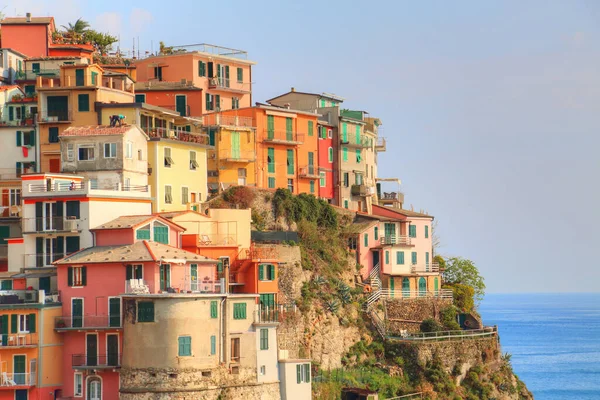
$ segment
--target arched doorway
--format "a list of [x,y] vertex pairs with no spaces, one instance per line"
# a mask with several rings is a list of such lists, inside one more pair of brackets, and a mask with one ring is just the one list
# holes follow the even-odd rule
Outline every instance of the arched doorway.
[[410,297],[410,283],[409,278],[404,277],[402,281],[402,289],[403,297]]
[[419,292],[419,296],[425,296],[427,291],[427,287],[426,280],[424,277],[420,277],[418,282]]
[[86,400],[102,400],[102,382],[99,376],[91,376],[87,378],[87,393]]

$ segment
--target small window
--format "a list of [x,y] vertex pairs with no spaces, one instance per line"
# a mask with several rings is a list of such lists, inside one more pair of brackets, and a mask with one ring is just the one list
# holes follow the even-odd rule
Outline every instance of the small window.
[[348,209],[349,207],[349,202],[348,200],[344,200],[344,208]]
[[231,357],[231,362],[235,362],[236,363],[240,361],[240,338],[232,338],[231,341],[231,347],[230,351]]
[[132,159],[133,157],[133,144],[131,141],[127,141],[126,146],[126,158],[128,159]]
[[416,225],[409,225],[409,236],[412,238],[416,238]]
[[138,322],[154,322],[154,303],[150,301],[143,301],[138,303]]
[[369,245],[369,237],[367,233],[365,233],[364,236],[364,246],[366,249]]
[[164,166],[168,168],[170,168],[174,163],[173,159],[171,157],[171,148],[164,148]]
[[327,134],[328,134],[328,138],[331,139],[332,137],[332,129],[328,129]]
[[266,367],[265,365],[261,365],[260,368],[260,375],[263,376],[266,374]]
[[59,131],[58,127],[50,127],[49,130],[49,143],[58,143],[59,141]]
[[83,145],[78,147],[78,160],[81,161],[93,161],[95,158],[94,149],[93,145]]
[[168,204],[172,204],[172,189],[170,185],[165,185],[165,203]]
[[211,301],[210,306],[210,317],[211,319],[215,319],[218,318],[218,302],[216,301]]
[[268,188],[275,188],[275,177],[269,177],[268,180]]
[[258,267],[258,279],[261,281],[272,281],[276,279],[275,265],[273,264],[259,264]]
[[[213,335],[210,337],[211,355],[216,355],[216,337],[217,336]],[[204,377],[204,373],[203,371],[203,375]]]
[[29,333],[29,315],[24,314],[20,314],[18,318],[18,332],[21,333]]
[[182,198],[181,200],[183,205],[187,204],[189,201],[189,196],[188,187],[182,187]]
[[178,339],[178,355],[181,356],[190,356],[192,355],[191,346],[191,336],[180,336]]
[[334,154],[333,149],[334,148],[330,147],[328,149],[328,162],[332,163],[333,162]]
[[105,143],[104,146],[104,158],[116,158],[117,147],[117,143]]
[[296,366],[297,378],[297,382],[298,384],[305,383],[309,383],[310,381],[310,364],[299,364],[297,365]]
[[237,82],[239,83],[243,83],[243,68],[238,67],[237,70]]
[[260,329],[260,350],[268,350],[269,348],[269,340],[268,342],[269,336],[268,338],[269,330],[267,329]]
[[246,303],[234,303],[233,306],[233,316],[235,320],[237,320],[246,319],[247,315],[246,313],[247,305]]
[[198,167],[199,169],[199,164],[197,163],[196,156],[196,151],[190,151],[190,170],[196,170]]
[[287,187],[289,191],[293,193],[294,191],[294,180],[292,179],[288,179],[288,185]]
[[86,266],[82,266],[78,267],[68,267],[68,286],[75,287],[86,286]]
[[138,103],[145,103],[146,101],[146,95],[144,94],[135,94],[135,102]]
[[[74,159],[74,144],[70,143],[68,144],[67,145],[67,160],[69,161],[73,161]],[[57,135],[57,139],[58,141],[58,137]]]
[[324,172],[320,172],[320,187],[325,187],[326,185],[326,173]]
[[411,255],[411,262],[413,265],[417,264],[417,252],[412,252]]
[[424,232],[425,238],[429,238],[429,226],[427,225],[425,225],[425,234]]
[[83,378],[82,373],[77,373],[77,371],[74,375],[74,396],[77,397],[82,397],[83,395]]
[[82,112],[86,112],[90,111],[89,96],[89,94],[79,94],[78,97],[78,111]]
[[404,265],[405,261],[404,260],[404,252],[402,251],[398,251],[396,254],[396,264],[399,265]]

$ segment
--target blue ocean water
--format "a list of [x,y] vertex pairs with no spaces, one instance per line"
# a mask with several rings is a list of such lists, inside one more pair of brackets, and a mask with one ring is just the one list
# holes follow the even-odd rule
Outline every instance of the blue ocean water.
[[533,393],[536,400],[600,400],[600,293],[591,294],[487,294],[481,304],[479,310],[486,325],[498,325],[500,338],[503,352],[511,353],[514,371]]

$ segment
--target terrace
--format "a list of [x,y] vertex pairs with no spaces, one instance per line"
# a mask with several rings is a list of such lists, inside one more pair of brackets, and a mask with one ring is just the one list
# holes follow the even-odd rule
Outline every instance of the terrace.
[[94,330],[92,331],[105,330],[112,330],[122,328],[120,315],[84,315],[82,316],[63,316],[55,317],[54,324],[54,329],[59,332],[64,331],[69,331],[73,330],[77,331]]
[[254,128],[255,124],[253,118],[249,117],[229,115],[225,115],[218,113],[210,113],[202,116],[202,121],[205,126],[228,126],[237,127]]
[[184,142],[200,144],[208,148],[212,148],[209,141],[209,135],[191,132],[181,129],[171,129],[159,127],[146,127],[142,130],[153,140],[159,140],[163,139],[180,141]]
[[60,294],[46,294],[44,290],[0,290],[0,308],[4,305],[33,304],[60,304]]
[[229,150],[225,149],[219,151],[219,160],[226,162],[233,162],[246,163],[255,161],[256,157],[255,152],[251,150]]
[[96,196],[114,196],[118,195],[123,196],[139,198],[150,198],[150,185],[128,186],[124,186],[119,183],[115,185],[111,185],[99,187],[91,181],[77,182],[73,183],[66,180],[56,180],[55,182],[47,184],[35,183],[24,185],[23,190],[22,197],[47,197],[49,193],[59,196],[66,196],[64,195],[75,196],[82,195],[87,196],[91,195]]
[[278,131],[267,129],[265,129],[264,132],[267,136],[262,140],[266,143],[280,144],[294,146],[302,144],[304,141],[304,134],[290,131]]

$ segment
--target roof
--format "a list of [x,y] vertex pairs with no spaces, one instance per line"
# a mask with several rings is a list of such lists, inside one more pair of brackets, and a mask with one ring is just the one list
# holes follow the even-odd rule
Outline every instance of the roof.
[[101,67],[106,68],[119,68],[134,69],[138,69],[136,68],[138,67],[133,64],[128,65],[122,64],[99,64]]
[[42,56],[38,57],[29,57],[24,61],[50,61],[55,60],[53,61],[60,60],[79,60],[86,57],[76,56]]
[[183,210],[181,211],[161,212],[160,212],[153,214],[167,219],[171,219],[178,216],[191,213],[194,214],[201,216],[205,218],[210,218],[204,214],[198,212],[193,210]]
[[376,205],[372,205],[374,211],[378,208],[402,215],[408,217],[418,217],[435,218],[432,216],[427,214],[415,212],[410,210],[400,209],[393,208]]
[[119,135],[123,135],[129,131],[133,129],[139,130],[140,129],[133,125],[126,125],[119,127],[113,127],[101,125],[96,126],[90,126],[70,127],[65,130],[58,135],[62,137],[65,136],[100,136]]
[[29,22],[27,21],[27,17],[8,17],[0,21],[0,25],[12,25],[29,24],[27,25],[41,24],[46,25],[54,23],[54,17],[31,17]]
[[292,109],[283,107],[276,106],[264,103],[257,102],[255,103],[258,108],[276,111],[283,112],[288,112],[297,114],[301,114],[313,116],[317,116],[318,117],[322,115],[315,113],[307,111],[301,110]]
[[18,85],[8,85],[4,86],[0,86],[0,91],[2,92],[14,89],[18,89],[22,91]]
[[28,57],[28,56],[21,52],[11,48],[2,48],[3,51],[9,51],[24,58],[24,59]]
[[315,96],[320,98],[324,98],[332,100],[337,101],[343,102],[344,98],[334,95],[335,94],[323,93],[320,94],[318,93],[302,92],[296,91],[293,87],[292,90],[277,96],[268,100],[265,101],[269,102],[278,99],[289,94],[297,94],[311,96]]
[[151,91],[202,91],[202,88],[197,87],[193,85],[182,84],[179,82],[135,82],[134,87],[136,92]]
[[152,220],[158,220],[166,224],[171,225],[178,228],[183,231],[186,229],[179,225],[178,225],[163,217],[158,215],[131,215],[127,216],[121,216],[89,230],[93,231],[100,230],[123,229],[130,229],[135,228],[144,224]]
[[54,265],[59,265],[103,263],[149,262],[156,261],[160,261],[172,263],[185,263],[189,262],[211,264],[215,263],[218,261],[175,247],[160,243],[143,240],[130,245],[104,246],[91,247],[81,250],[55,262]]
[[1,272],[0,273],[0,278],[9,278],[14,277],[14,276],[19,274],[21,272],[17,271],[3,271]]
[[347,232],[350,233],[357,234],[362,232],[379,223],[379,220],[376,218],[365,218],[357,214],[357,215],[352,224],[347,227]]

